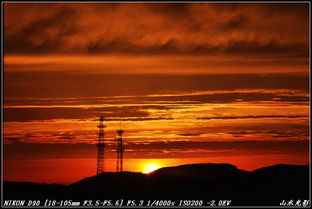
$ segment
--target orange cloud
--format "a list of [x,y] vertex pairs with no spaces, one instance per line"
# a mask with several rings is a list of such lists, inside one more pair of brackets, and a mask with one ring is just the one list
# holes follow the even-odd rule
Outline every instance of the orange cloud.
[[177,3],[149,4],[141,3],[97,4],[91,3],[79,4],[50,3],[46,4],[40,3],[5,3],[4,9],[5,13],[5,31],[4,38],[6,54],[58,54],[62,53],[77,54],[104,54],[111,53],[137,55],[182,54],[200,55],[207,54],[249,54],[279,56],[308,56],[308,3],[288,4],[277,3],[263,4],[222,4],[200,3]]

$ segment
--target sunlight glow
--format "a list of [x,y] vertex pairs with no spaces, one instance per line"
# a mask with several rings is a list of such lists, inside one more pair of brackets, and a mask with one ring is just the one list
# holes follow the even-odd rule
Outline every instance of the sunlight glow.
[[144,165],[143,169],[143,173],[148,174],[146,173],[150,173],[158,169],[159,167],[160,169],[160,165],[156,163],[148,163]]

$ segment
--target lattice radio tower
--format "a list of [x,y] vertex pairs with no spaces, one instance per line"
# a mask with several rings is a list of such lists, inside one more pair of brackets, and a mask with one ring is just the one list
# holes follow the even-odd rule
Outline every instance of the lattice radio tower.
[[117,155],[117,159],[116,172],[123,172],[123,153],[125,149],[125,146],[123,144],[123,137],[122,139],[123,130],[120,128],[121,129],[117,130],[118,137],[117,138],[117,145],[116,149]]
[[106,126],[104,124],[104,116],[102,115],[101,114],[99,118],[98,131],[98,141],[97,145],[98,149],[97,168],[97,174],[100,174],[104,172],[104,151],[105,147],[104,138],[105,134],[104,129]]

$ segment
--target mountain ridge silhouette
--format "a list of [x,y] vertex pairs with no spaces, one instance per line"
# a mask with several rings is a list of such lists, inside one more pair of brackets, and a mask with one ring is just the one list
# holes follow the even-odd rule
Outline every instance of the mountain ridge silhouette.
[[24,182],[4,182],[4,199],[16,199],[20,198],[27,199],[42,199],[47,198],[52,199],[71,199],[75,200],[96,199],[126,199],[167,199],[173,200],[192,199],[215,200],[232,200],[231,205],[274,205],[278,206],[282,200],[297,199],[309,199],[309,165],[294,165],[280,164],[257,169],[253,171],[247,171],[239,169],[235,166],[230,164],[220,164],[207,163],[203,164],[192,164],[161,168],[148,174],[144,174],[136,172],[125,172],[119,173],[107,172],[94,176],[82,179],[69,185],[32,183]]

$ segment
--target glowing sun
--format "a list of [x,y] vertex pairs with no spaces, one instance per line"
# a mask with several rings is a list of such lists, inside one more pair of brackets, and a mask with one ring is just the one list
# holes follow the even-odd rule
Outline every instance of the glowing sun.
[[159,164],[155,163],[148,163],[144,165],[143,169],[143,173],[148,174],[146,173],[150,173],[158,169],[159,168],[160,168]]

